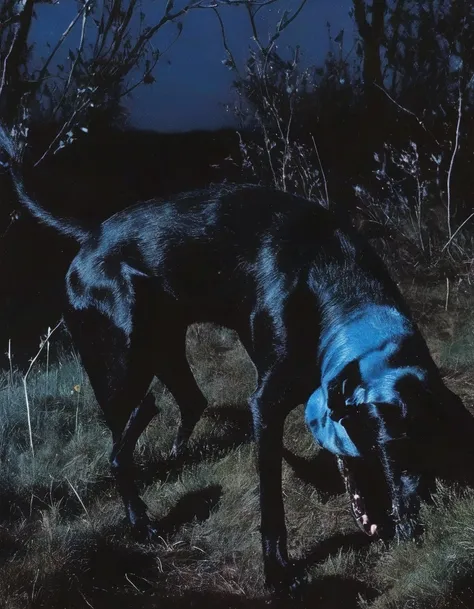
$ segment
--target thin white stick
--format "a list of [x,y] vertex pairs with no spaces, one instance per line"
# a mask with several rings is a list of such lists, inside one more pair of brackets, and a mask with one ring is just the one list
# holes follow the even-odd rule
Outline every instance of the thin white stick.
[[311,135],[315,151],[317,155],[318,161],[323,179],[324,187],[325,188],[326,206],[329,210],[329,198],[327,182],[325,173],[322,164],[317,146],[313,135]]
[[448,241],[443,247],[441,251],[443,252],[450,244],[457,234],[470,219],[474,216],[474,212],[468,216],[468,217],[456,230]]
[[67,477],[66,476],[66,480],[70,486],[76,496],[82,507],[85,513],[89,520],[90,520],[90,517],[88,512],[82,500],[77,491],[73,485]]
[[[50,347],[50,343],[49,339],[46,339],[46,391],[48,394],[49,390],[49,361]],[[48,327],[48,336],[49,336],[51,332],[51,328],[49,325]]]
[[10,398],[11,396],[11,392],[13,384],[13,369],[12,358],[11,343],[11,339],[9,339],[8,344],[8,350],[7,355],[9,362],[9,371],[10,377],[9,388]]
[[54,328],[49,332],[45,339],[41,342],[40,347],[35,357],[31,359],[30,364],[25,375],[23,379],[23,383],[25,398],[26,405],[28,426],[29,434],[30,445],[33,458],[34,458],[34,448],[31,423],[30,408],[29,398],[27,388],[27,380],[28,376],[39,357],[45,345],[49,340],[51,336],[62,323],[61,319]]
[[459,90],[458,109],[458,117],[456,129],[455,145],[454,145],[451,157],[450,164],[447,176],[447,222],[448,234],[450,241],[452,236],[451,221],[451,176],[454,163],[455,159],[459,146],[460,125],[461,121],[462,113],[462,94]]

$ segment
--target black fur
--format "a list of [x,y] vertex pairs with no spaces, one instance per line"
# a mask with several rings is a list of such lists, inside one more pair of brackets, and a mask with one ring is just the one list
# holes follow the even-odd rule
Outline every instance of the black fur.
[[[293,587],[299,578],[288,558],[281,480],[282,439],[285,416],[298,404],[308,401],[307,420],[316,437],[337,454],[350,493],[353,484],[364,495],[367,510],[381,535],[411,534],[420,499],[445,459],[455,453],[452,444],[446,444],[451,428],[467,439],[473,423],[458,398],[446,388],[422,338],[394,282],[366,241],[329,211],[312,202],[283,192],[251,186],[223,187],[188,194],[166,203],[150,201],[117,213],[91,232],[74,222],[52,217],[27,195],[13,163],[12,175],[20,201],[40,220],[82,244],[67,273],[68,308],[63,314],[113,436],[112,466],[130,523],[147,538],[158,534],[149,519],[133,480],[133,454],[135,443],[157,411],[148,389],[155,374],[170,389],[180,407],[181,421],[172,452],[179,456],[207,404],[190,370],[185,355],[185,334],[189,323],[210,321],[236,330],[258,371],[258,386],[250,399],[260,476],[261,534],[267,584],[278,589]],[[13,159],[12,143],[4,131],[0,133],[0,147]],[[360,525],[369,533],[373,532],[358,512],[360,505],[351,503]]]

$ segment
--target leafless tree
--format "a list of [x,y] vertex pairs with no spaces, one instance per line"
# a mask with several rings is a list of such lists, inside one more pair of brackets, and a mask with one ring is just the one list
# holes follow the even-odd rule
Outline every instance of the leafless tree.
[[[159,61],[181,36],[185,16],[191,11],[202,9],[216,9],[222,6],[243,6],[249,10],[258,10],[279,0],[167,0],[162,2],[162,13],[153,15],[145,14],[140,0],[77,0],[77,11],[55,43],[49,46],[49,54],[39,62],[38,56],[31,61],[34,49],[30,39],[31,26],[35,13],[44,9],[41,4],[55,5],[57,0],[0,0],[0,118],[20,141],[26,141],[29,121],[39,117],[58,126],[56,134],[37,162],[74,139],[81,130],[86,132],[92,116],[108,109],[117,114],[124,97],[131,94],[137,87],[154,82],[154,71]],[[170,29],[167,47],[159,50],[155,45],[157,35],[166,28]]]

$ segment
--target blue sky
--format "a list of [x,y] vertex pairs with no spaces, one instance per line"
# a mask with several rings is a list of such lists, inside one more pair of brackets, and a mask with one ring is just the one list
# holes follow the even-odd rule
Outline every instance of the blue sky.
[[[231,86],[233,73],[221,63],[225,57],[218,21],[211,10],[196,10],[187,14],[183,21],[184,28],[180,38],[157,67],[155,73],[156,83],[136,89],[132,99],[128,101],[132,122],[135,126],[163,131],[181,131],[193,129],[210,129],[232,124],[232,117],[221,105],[232,100]],[[287,47],[299,44],[304,54],[304,61],[309,64],[321,61],[328,49],[327,22],[331,22],[331,32],[334,37],[344,27],[346,34],[346,47],[350,49],[353,27],[349,12],[352,4],[351,0],[309,0],[302,12],[279,40],[279,48],[281,52]],[[31,33],[31,41],[35,43],[36,53],[45,55],[47,42],[53,44],[67,27],[76,11],[76,5],[71,0],[53,5],[39,5]],[[247,16],[242,6],[222,9],[229,44],[238,63],[243,65],[251,43],[251,34]],[[298,6],[300,0],[281,0],[274,5],[260,11],[259,29],[262,39],[266,39],[268,32],[272,32],[284,9],[293,9]],[[170,23],[153,40],[155,48],[165,49],[177,30]],[[155,14],[162,15],[165,0],[143,0],[143,10],[151,17]],[[71,37],[69,47],[73,48],[79,37],[79,23]]]

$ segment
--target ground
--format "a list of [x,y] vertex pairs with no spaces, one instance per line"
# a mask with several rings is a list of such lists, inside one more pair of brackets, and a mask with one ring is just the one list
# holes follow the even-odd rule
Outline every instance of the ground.
[[[172,465],[168,458],[178,421],[177,406],[158,381],[153,386],[161,412],[142,437],[136,451],[141,491],[154,517],[160,522],[163,538],[151,545],[137,544],[125,523],[123,509],[108,470],[109,437],[79,360],[68,349],[56,364],[46,364],[45,348],[25,384],[20,373],[12,371],[3,374],[0,394],[2,470],[0,474],[0,606],[6,609],[113,607],[132,609],[173,608],[308,607],[323,609],[461,608],[474,607],[474,490],[449,488],[440,481],[433,505],[423,507],[422,517],[427,529],[420,545],[371,543],[355,526],[332,457],[315,446],[304,424],[302,405],[289,416],[285,432],[284,494],[291,554],[307,566],[311,580],[300,602],[270,599],[264,588],[259,533],[258,484],[251,433],[251,419],[245,401],[256,383],[253,366],[233,333],[209,326],[193,326],[188,333],[188,356],[192,369],[210,404],[193,435],[188,458],[183,463]],[[446,285],[401,285],[448,384],[472,409],[474,400],[471,372],[474,362],[474,319],[470,313],[471,287],[465,282],[451,287],[446,300]],[[26,396],[29,402],[33,455],[29,437]]]

